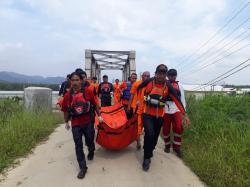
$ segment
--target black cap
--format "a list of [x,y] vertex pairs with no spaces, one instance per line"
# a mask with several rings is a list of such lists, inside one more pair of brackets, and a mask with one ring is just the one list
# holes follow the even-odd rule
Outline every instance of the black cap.
[[103,78],[108,78],[108,76],[107,75],[103,75]]
[[170,70],[166,73],[170,76],[177,76],[177,70],[175,69],[168,69]]
[[168,69],[166,65],[162,64],[158,65],[156,69],[156,73],[161,72],[167,73],[168,71]]

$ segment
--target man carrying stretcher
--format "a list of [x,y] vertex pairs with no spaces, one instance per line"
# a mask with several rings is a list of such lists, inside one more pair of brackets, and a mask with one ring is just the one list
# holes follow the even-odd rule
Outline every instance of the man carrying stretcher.
[[138,150],[141,149],[141,145],[140,136],[142,132],[142,120],[143,98],[144,97],[142,94],[138,95],[137,92],[138,86],[144,81],[150,78],[150,72],[146,71],[142,73],[142,80],[139,80],[135,82],[132,86],[130,93],[131,93],[131,96],[129,100],[128,109],[126,110],[131,111],[131,110],[138,115],[138,131],[137,148]]
[[[167,96],[170,96],[173,100],[183,116],[185,116],[185,110],[175,91],[172,86],[168,83],[166,78],[168,69],[166,65],[162,64],[157,66],[154,77],[141,83],[138,89],[139,93],[144,94],[144,107],[142,116],[142,120],[145,133],[144,138],[144,158],[142,166],[144,171],[148,171],[150,167],[151,159],[153,156],[153,150],[155,149],[163,122],[164,110]],[[141,92],[144,87],[144,93]]]

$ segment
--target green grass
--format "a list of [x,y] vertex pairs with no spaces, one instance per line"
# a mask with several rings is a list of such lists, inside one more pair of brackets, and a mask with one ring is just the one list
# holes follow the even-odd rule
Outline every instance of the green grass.
[[244,96],[238,97],[236,96],[207,96],[202,100],[197,101],[193,98],[189,98],[189,106],[188,110],[192,125],[187,129],[185,129],[183,147],[185,154],[184,160],[189,167],[208,185],[214,187],[245,187],[250,186],[250,96]]
[[53,131],[57,125],[63,121],[62,115],[59,113],[52,113],[43,111],[37,112],[33,112],[25,111],[21,105],[17,102],[10,100],[0,100],[0,172],[4,172],[2,171],[9,166],[14,163],[17,158],[22,157],[30,153],[31,149],[35,147],[38,143],[47,138]]

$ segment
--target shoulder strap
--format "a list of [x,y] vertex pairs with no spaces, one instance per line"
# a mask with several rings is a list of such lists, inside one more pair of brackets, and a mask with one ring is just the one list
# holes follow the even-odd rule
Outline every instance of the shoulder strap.
[[180,90],[179,81],[176,81],[176,83],[178,87],[179,91]]
[[153,89],[155,86],[155,80],[153,79],[152,81],[148,82],[148,84],[152,84],[151,88],[149,92],[148,93],[146,89],[145,88],[145,93],[143,94],[150,94]]
[[163,94],[165,95],[167,85],[167,81],[165,81],[163,88]]
[[88,85],[86,85],[81,88],[81,92],[83,96],[84,99],[86,100],[85,92],[86,88]]
[[73,93],[73,89],[70,89],[69,94],[70,92],[69,102],[70,107],[72,105]]
[[150,81],[154,80],[154,78],[149,78],[151,79],[148,79],[144,81],[138,86],[137,90],[143,89],[142,88],[147,86]]

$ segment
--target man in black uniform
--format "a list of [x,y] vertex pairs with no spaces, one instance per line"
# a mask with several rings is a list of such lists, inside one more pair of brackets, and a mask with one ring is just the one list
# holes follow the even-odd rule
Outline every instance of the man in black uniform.
[[113,91],[113,86],[112,84],[108,82],[108,76],[106,75],[103,76],[103,81],[99,86],[98,92],[99,96],[101,99],[101,106],[103,107],[107,106],[111,106],[111,95]]
[[68,74],[65,81],[63,82],[62,83],[60,87],[59,94],[59,96],[64,96],[66,92],[70,89],[70,79],[71,75],[69,74]]

